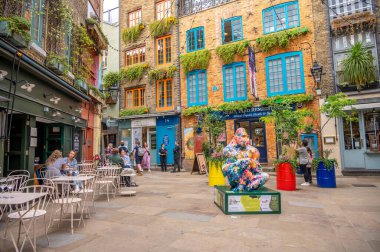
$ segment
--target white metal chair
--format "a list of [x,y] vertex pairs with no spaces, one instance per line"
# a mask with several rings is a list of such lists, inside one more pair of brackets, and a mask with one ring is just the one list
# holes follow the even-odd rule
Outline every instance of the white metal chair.
[[94,212],[95,212],[95,206],[94,202],[95,196],[95,189],[94,187],[96,179],[96,173],[88,173],[84,174],[80,174],[77,176],[84,177],[94,177],[85,181],[84,181],[81,189],[78,193],[82,198],[83,204],[82,208],[84,209],[87,208],[87,212],[90,217],[90,210],[88,204],[87,206],[87,201],[90,201],[91,204]]
[[7,178],[7,188],[8,192],[12,192],[19,191],[19,190],[24,183],[29,179],[29,176],[27,175],[9,175]]
[[[75,184],[71,182],[61,181],[54,182],[55,188],[55,198],[53,201],[54,204],[60,206],[54,212],[52,216],[52,221],[59,221],[60,224],[64,220],[71,220],[71,231],[72,235],[74,232],[73,221],[79,221],[78,228],[80,224],[83,220],[83,224],[84,226],[83,213],[83,209],[81,212],[80,218],[74,219],[74,205],[76,209],[81,205],[82,199],[75,194],[72,189]],[[70,208],[70,219],[63,219],[64,208]],[[59,211],[59,219],[54,218]],[[50,222],[49,227],[53,224]]]
[[[18,230],[18,244],[21,234],[21,229],[24,224],[25,236],[20,251],[23,249],[26,239],[30,239],[28,240],[31,241],[29,234],[31,227],[33,228],[33,241],[34,246],[33,250],[36,251],[36,234],[35,229],[36,219],[43,216],[44,217],[45,233],[46,238],[49,245],[49,240],[47,232],[46,220],[47,208],[50,202],[51,197],[54,195],[54,187],[45,185],[34,185],[30,186],[25,186],[20,188],[19,192],[30,193],[46,193],[46,195],[40,198],[21,206],[18,211],[14,211],[8,214],[8,218],[6,224],[5,237],[8,229],[9,222],[12,221],[20,220],[20,224]],[[28,228],[25,225],[25,221],[30,221]]]
[[28,170],[13,170],[15,171],[11,171],[8,175],[8,176],[17,175],[27,175],[28,177],[29,178],[30,178],[30,174]]
[[78,164],[78,170],[80,174],[94,173],[95,171],[95,167],[93,162],[88,162],[84,163]]
[[[111,192],[115,198],[115,196],[119,186],[119,181],[120,177],[119,175],[121,168],[117,166],[108,166],[97,170],[97,178],[95,182],[96,186],[96,188],[98,191],[98,195],[102,194],[101,191],[105,189],[106,189],[107,200],[109,201],[109,196]],[[109,190],[113,188],[112,192]]]

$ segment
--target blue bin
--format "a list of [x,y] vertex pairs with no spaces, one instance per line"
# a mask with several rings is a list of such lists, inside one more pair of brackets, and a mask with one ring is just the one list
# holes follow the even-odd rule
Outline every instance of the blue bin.
[[323,162],[320,162],[318,165],[317,172],[316,170],[317,180],[317,185],[322,188],[336,188],[336,183],[335,168],[333,164],[333,167],[330,169],[326,169],[324,166]]

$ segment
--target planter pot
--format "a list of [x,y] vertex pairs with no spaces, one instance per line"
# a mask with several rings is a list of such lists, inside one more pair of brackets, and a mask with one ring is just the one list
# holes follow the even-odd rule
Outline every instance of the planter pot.
[[63,75],[65,71],[65,66],[62,64],[58,62],[54,59],[52,60],[48,63],[47,62],[47,67],[51,70],[58,75]]
[[209,180],[209,186],[222,185],[226,185],[226,182],[222,172],[222,165],[220,164],[216,164],[212,162],[209,162],[209,172],[208,176]]
[[277,168],[276,172],[277,188],[278,190],[295,191],[296,189],[296,178],[295,174],[292,169],[290,163],[280,163]]
[[29,48],[30,43],[22,36],[17,33],[12,32],[9,28],[9,22],[7,21],[0,21],[0,37],[6,38],[5,39],[16,47],[19,48]]
[[322,161],[318,165],[317,172],[316,170],[317,181],[317,185],[322,188],[336,188],[336,183],[335,168],[334,166],[330,169],[325,168],[325,167]]
[[87,92],[88,90],[88,85],[84,80],[78,79],[74,81],[76,82],[75,83],[80,87],[82,91]]
[[375,82],[368,84],[362,87],[360,88],[362,89],[358,89],[357,86],[353,85],[342,86],[340,85],[337,86],[340,91],[343,92],[354,92],[358,91],[358,92],[366,90],[378,89],[379,87],[379,82]]

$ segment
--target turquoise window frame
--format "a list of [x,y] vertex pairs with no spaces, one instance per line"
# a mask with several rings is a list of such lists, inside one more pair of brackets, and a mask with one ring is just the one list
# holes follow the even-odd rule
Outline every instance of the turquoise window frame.
[[[247,83],[246,62],[237,62],[225,65],[224,65],[222,70],[223,72],[223,85],[224,97],[224,101],[228,102],[233,101],[237,101],[246,100],[247,98]],[[237,96],[237,92],[236,73],[236,68],[243,66],[244,70],[244,96],[240,97]],[[226,69],[229,69],[227,68],[232,68],[233,70],[232,75],[233,73],[233,86],[234,94],[233,98],[227,98],[226,95],[227,94],[226,89]]]
[[[31,25],[31,33],[32,41],[38,45],[41,46],[42,42],[43,27],[43,12],[44,0],[31,0]],[[36,41],[34,38],[35,36],[33,27],[36,16],[40,16],[38,22],[38,26],[37,35],[38,39]],[[34,8],[36,2],[39,2],[39,8],[38,12],[42,14],[36,15]]]
[[[227,18],[229,19],[222,20],[222,42],[223,44],[236,42],[244,39],[244,34],[242,20],[242,16],[236,16],[238,17]],[[233,26],[231,24],[232,36],[232,40],[228,42],[225,42],[225,34],[224,27],[226,22],[231,22],[235,20],[239,20],[240,22],[240,27],[242,35],[243,36],[239,39],[234,40],[233,34],[234,34]]]
[[[202,25],[201,27],[197,27],[186,31],[186,38],[187,52],[192,52],[206,48],[205,47],[205,35],[204,28]],[[198,44],[197,43],[198,37],[197,35],[199,30],[202,30],[203,34],[202,38],[203,42],[203,46],[198,48]],[[189,38],[190,34],[193,34],[195,39],[195,44],[194,49],[191,50],[189,47],[190,42]]]
[[71,70],[71,52],[72,34],[72,23],[70,22],[68,23],[66,23],[65,43],[65,46],[67,46],[67,49],[65,51],[65,56],[67,57],[67,61],[69,69],[67,70]]
[[[288,2],[274,6],[267,8],[262,11],[262,22],[263,32],[264,34],[268,34],[284,30],[300,26],[300,16],[299,5],[298,1],[290,1],[292,2]],[[298,24],[293,26],[289,26],[288,17],[288,6],[295,4],[296,6],[298,18]],[[285,28],[281,29],[277,29],[277,16],[275,10],[285,7]],[[274,31],[266,32],[265,29],[265,13],[267,13],[268,12],[272,12],[274,25]]]
[[[196,70],[189,72],[187,75],[187,91],[188,103],[188,107],[194,106],[207,105],[208,103],[208,94],[207,75],[207,71],[205,70]],[[205,75],[205,86],[206,84],[205,93],[206,101],[204,102],[200,102],[199,99],[199,88],[198,77],[200,73],[204,73]],[[190,102],[190,88],[189,84],[190,82],[189,80],[191,75],[195,75],[196,77],[196,93],[195,98],[196,96],[196,102]]]
[[[274,55],[266,58],[265,60],[266,72],[267,92],[267,96],[270,97],[278,95],[283,95],[296,94],[305,93],[305,84],[304,73],[303,58],[302,51],[297,51],[295,52],[290,52]],[[288,91],[287,75],[286,66],[286,58],[291,57],[293,56],[299,56],[300,58],[300,62],[301,84],[301,89],[294,90]],[[283,91],[279,92],[271,92],[270,90],[269,61],[274,60],[278,60],[276,59],[281,59],[282,75]]]

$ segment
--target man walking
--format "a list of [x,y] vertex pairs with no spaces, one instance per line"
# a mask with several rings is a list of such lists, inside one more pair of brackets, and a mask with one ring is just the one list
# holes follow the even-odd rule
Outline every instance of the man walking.
[[176,172],[176,167],[178,168],[178,172],[180,172],[181,166],[180,162],[181,154],[181,150],[178,142],[176,140],[175,142],[175,148],[173,149],[174,157],[174,164],[173,171],[171,172]]

